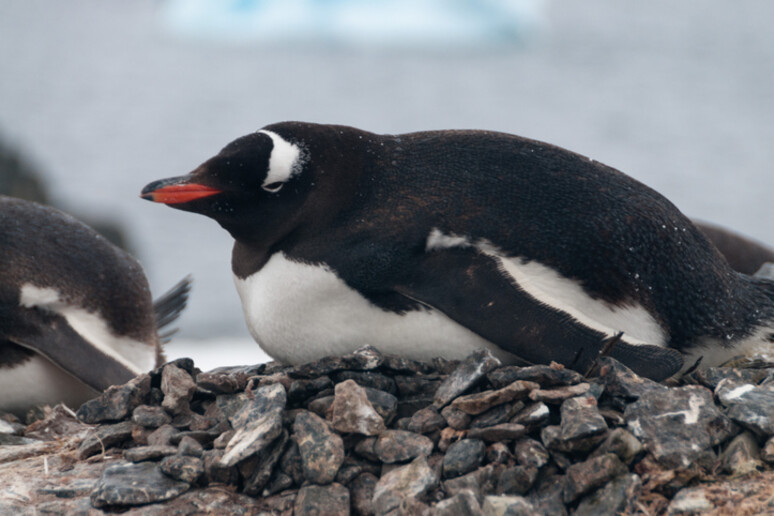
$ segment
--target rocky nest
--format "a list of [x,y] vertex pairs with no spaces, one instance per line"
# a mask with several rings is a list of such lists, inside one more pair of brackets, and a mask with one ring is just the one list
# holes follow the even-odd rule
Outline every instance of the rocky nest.
[[560,366],[504,366],[484,349],[457,363],[439,359],[429,363],[415,362],[365,347],[351,354],[291,368],[273,363],[200,372],[189,358],[178,360],[109,390],[74,413],[63,406],[45,410],[44,417],[26,426],[9,415],[0,420],[0,482],[0,514],[96,514],[118,512],[129,514],[437,514],[441,515],[518,514],[753,514],[774,511],[770,487],[774,477],[768,465],[774,462],[774,376],[766,369],[715,368],[693,374],[680,384],[664,385],[639,377],[610,357],[602,357],[588,377]]

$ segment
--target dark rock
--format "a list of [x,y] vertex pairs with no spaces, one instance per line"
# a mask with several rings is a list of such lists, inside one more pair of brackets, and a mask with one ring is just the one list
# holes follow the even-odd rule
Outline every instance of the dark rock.
[[102,453],[111,447],[122,443],[130,439],[132,434],[132,425],[131,421],[125,421],[123,422],[100,426],[91,431],[81,443],[78,448],[78,454],[81,459],[86,458],[99,453]]
[[263,497],[267,497],[282,491],[284,491],[292,487],[294,483],[293,479],[289,476],[283,473],[277,471],[266,486],[262,494]]
[[547,405],[542,402],[536,402],[525,407],[512,417],[510,422],[513,423],[521,424],[528,427],[533,427],[538,426],[547,421],[550,415],[550,410]]
[[628,400],[638,399],[642,395],[648,392],[657,391],[662,393],[666,392],[666,387],[661,384],[637,375],[625,366],[611,357],[603,356],[598,359],[599,366],[597,370],[600,377],[605,383],[606,391],[609,395],[624,398]]
[[484,428],[471,428],[468,432],[468,437],[472,439],[481,439],[488,442],[513,440],[519,438],[527,433],[527,429],[522,425],[510,423],[504,423]]
[[84,403],[77,411],[78,418],[83,422],[92,424],[122,420],[129,416],[136,407],[146,402],[151,386],[151,380],[149,374],[143,374],[122,385],[110,387],[98,397]]
[[409,431],[421,434],[427,434],[441,429],[446,426],[446,420],[440,415],[435,407],[427,407],[418,411],[411,417],[407,427]]
[[159,466],[162,472],[168,476],[174,479],[191,484],[196,482],[204,473],[204,468],[202,459],[196,457],[180,455],[173,455],[163,458]]
[[353,514],[357,516],[365,516],[373,514],[374,510],[372,502],[375,487],[378,481],[378,477],[371,473],[366,472],[356,477],[349,485],[351,506]]
[[350,455],[345,457],[345,458],[337,474],[335,481],[344,485],[348,485],[355,478],[365,472],[369,472],[377,475],[381,474],[381,464]]
[[185,482],[177,481],[163,474],[154,463],[146,462],[135,464],[121,464],[110,466],[106,468],[90,496],[91,502],[94,507],[122,506],[141,505],[170,499],[180,495],[189,489],[190,485]]
[[269,505],[264,500],[257,500],[244,495],[232,492],[220,486],[191,490],[163,504],[154,505],[142,507],[123,513],[127,516],[158,516],[209,515],[248,516],[258,514]]
[[376,440],[373,450],[378,459],[386,463],[404,462],[415,458],[422,455],[429,456],[432,452],[434,446],[432,441],[428,437],[412,432],[397,430],[385,430]]
[[336,384],[348,380],[352,380],[362,387],[366,388],[370,388],[382,391],[387,392],[393,395],[397,394],[397,387],[394,379],[384,374],[374,371],[339,371],[332,376]]
[[335,396],[331,395],[318,398],[308,403],[307,408],[312,412],[325,419],[334,402],[334,397]]
[[305,478],[310,482],[318,484],[328,484],[333,482],[344,458],[344,448],[342,438],[331,431],[326,422],[321,418],[313,413],[307,411],[303,411],[296,416],[293,426],[293,437],[298,445]]
[[423,395],[432,398],[445,377],[435,374],[431,375],[413,376],[403,376],[399,375],[394,377],[399,397],[404,398],[416,395]]
[[734,438],[729,444],[721,456],[721,461],[723,470],[732,475],[745,475],[763,469],[760,454],[760,449],[754,436],[749,432],[743,432]]
[[437,503],[433,508],[433,514],[437,516],[477,516],[483,513],[476,494],[470,490],[465,490]]
[[397,355],[388,354],[383,356],[383,360],[380,369],[388,371],[391,373],[409,373],[417,375],[422,374],[427,374],[433,372],[433,367],[428,363],[411,360]]
[[235,466],[223,466],[221,462],[224,452],[223,450],[205,450],[202,455],[202,458],[206,483],[213,484],[236,485],[239,479],[239,472]]
[[202,372],[196,375],[196,383],[200,388],[205,389],[216,394],[230,394],[244,390],[251,375],[244,371],[238,370],[236,371],[226,371],[218,372],[214,371],[206,372]]
[[774,435],[774,391],[764,387],[757,387],[751,384],[736,385],[724,380],[716,387],[716,394],[721,403],[727,408],[726,415],[734,421],[764,438]]
[[625,413],[629,431],[644,443],[645,447],[661,465],[670,468],[688,467],[703,451],[730,438],[736,431],[727,417],[721,413],[714,404],[712,395],[706,388],[694,385],[690,385],[679,388],[672,388],[667,391],[655,389],[644,392],[637,401],[627,406]]
[[10,434],[23,435],[28,438],[47,441],[54,440],[86,430],[89,427],[77,419],[77,418],[70,409],[60,404],[51,409],[46,409],[44,413],[44,418],[33,422],[26,427],[18,423],[10,422],[0,419],[0,423],[7,431],[1,433]]
[[768,369],[757,369],[753,368],[743,369],[728,367],[710,367],[696,370],[691,376],[704,386],[714,391],[721,381],[726,381],[734,385],[739,385],[750,384],[757,385],[767,377]]
[[451,406],[471,415],[476,415],[481,414],[495,406],[521,399],[527,397],[532,390],[539,389],[540,385],[536,383],[518,380],[498,390],[488,390],[458,397],[451,402]]
[[508,403],[496,406],[472,419],[470,425],[471,428],[482,428],[492,426],[509,422],[518,412],[524,408],[524,404],[521,402],[516,402],[514,403]]
[[371,437],[362,440],[356,444],[354,449],[355,453],[364,458],[371,461],[376,462],[380,462],[380,460],[374,449],[376,442],[377,437]]
[[126,460],[133,462],[140,462],[159,459],[167,456],[176,454],[178,449],[173,446],[156,446],[142,446],[125,450],[123,455]]
[[593,448],[600,441],[595,438],[607,432],[608,427],[604,419],[599,413],[596,399],[591,396],[569,398],[562,403],[560,411],[561,415],[560,438],[563,442],[563,450],[568,451],[587,451]]
[[515,381],[529,381],[537,383],[544,387],[573,385],[581,382],[583,378],[581,374],[557,364],[549,365],[537,365],[525,367],[513,366],[502,367],[490,372],[487,376],[490,382],[494,387],[499,388],[503,387]]
[[174,364],[170,363],[162,367],[161,376],[161,389],[164,394],[164,398],[162,402],[162,407],[172,414],[179,414],[188,410],[190,402],[196,389],[196,384],[188,371]]
[[316,516],[316,515],[323,516],[350,515],[350,495],[347,488],[337,483],[333,483],[325,486],[313,485],[306,485],[299,490],[294,506],[294,514]]
[[552,389],[540,389],[531,391],[529,397],[532,401],[548,403],[549,404],[561,404],[567,399],[578,396],[582,396],[589,392],[591,385],[588,383],[581,383],[564,387],[560,387]]
[[567,468],[564,484],[563,499],[565,503],[571,503],[579,497],[593,489],[598,488],[617,476],[626,474],[629,471],[616,455],[612,454],[606,454],[578,463],[572,465]]
[[533,516],[539,514],[533,504],[527,499],[521,496],[509,495],[490,495],[485,497],[482,507],[484,515],[499,516]]
[[499,474],[496,490],[497,494],[509,494],[524,495],[531,489],[537,478],[538,474],[538,469],[531,466],[526,466],[518,465],[504,470]]
[[330,374],[338,371],[347,369],[360,370],[370,370],[375,369],[381,365],[383,360],[381,353],[371,346],[365,346],[350,354],[339,356],[332,356],[324,357],[316,361],[290,368],[287,373],[290,377],[297,378],[314,378]]
[[399,418],[412,417],[417,411],[430,406],[433,404],[433,399],[432,395],[426,394],[419,394],[401,398],[397,402],[397,407],[395,417]]
[[553,475],[547,478],[542,481],[536,491],[532,492],[528,499],[535,509],[537,514],[542,514],[554,516],[566,516],[568,512],[563,501],[564,483],[564,476]]
[[190,436],[186,435],[183,436],[178,444],[178,449],[180,454],[187,456],[201,457],[203,451],[203,447],[201,443],[195,439]]
[[487,465],[467,474],[454,478],[444,480],[442,485],[443,491],[449,495],[454,495],[466,491],[471,491],[475,493],[486,493],[495,491],[497,479],[497,469],[492,465]]
[[434,398],[434,403],[438,408],[442,408],[458,396],[465,392],[484,378],[486,374],[493,370],[501,365],[500,361],[492,355],[490,351],[486,349],[479,349],[470,355],[444,380],[435,393]]
[[467,414],[450,406],[446,406],[441,411],[441,415],[449,426],[457,430],[464,430],[468,428],[472,418]]
[[615,453],[623,463],[629,465],[643,452],[644,447],[640,441],[632,434],[624,428],[615,428],[607,434],[605,439],[591,455],[593,457],[607,453]]
[[303,465],[297,443],[291,439],[285,451],[281,457],[278,466],[280,470],[292,478],[295,484],[301,485],[304,480],[304,474]]
[[327,375],[312,379],[297,379],[292,382],[288,390],[288,402],[292,404],[313,398],[318,394],[328,389],[332,389],[334,385],[332,380]]
[[382,476],[376,484],[372,501],[376,515],[383,515],[399,508],[404,501],[421,498],[438,485],[438,476],[428,464],[427,460],[423,455],[406,465],[392,470]]
[[216,396],[214,411],[223,417],[230,421],[234,418],[237,413],[246,405],[249,400],[246,394],[241,392],[234,394],[225,394]]
[[141,405],[135,408],[132,414],[132,420],[135,424],[150,428],[157,428],[172,421],[172,419],[169,415],[163,408],[157,406]]
[[376,411],[368,399],[364,388],[359,385],[353,380],[347,380],[336,385],[334,402],[331,408],[333,427],[340,433],[357,433],[369,436],[377,435],[385,430],[385,424],[383,419]]
[[767,440],[761,452],[761,458],[765,461],[770,464],[774,463],[774,437]]
[[172,444],[172,437],[179,434],[180,431],[168,424],[164,424],[147,436],[147,444],[151,446],[168,446]]
[[514,455],[519,464],[526,466],[531,466],[539,469],[548,464],[550,458],[550,454],[540,442],[530,438],[522,438],[515,442],[513,449]]
[[581,500],[573,516],[613,516],[625,513],[630,513],[638,494],[641,484],[640,476],[634,474],[625,474],[615,478],[606,485]]
[[448,448],[444,457],[442,470],[444,478],[458,477],[477,469],[482,463],[486,455],[486,446],[483,441],[476,439],[463,439],[453,444]]
[[240,471],[244,477],[243,488],[244,493],[252,496],[256,496],[260,495],[263,489],[268,483],[276,466],[285,450],[289,440],[288,432],[283,430],[282,434],[272,442],[270,446],[259,454],[254,456],[240,464]]

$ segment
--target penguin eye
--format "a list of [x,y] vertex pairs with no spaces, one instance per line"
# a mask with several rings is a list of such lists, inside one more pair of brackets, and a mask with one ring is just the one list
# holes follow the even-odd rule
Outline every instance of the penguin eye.
[[262,185],[262,188],[266,191],[271,193],[275,193],[279,191],[282,187],[284,184],[284,182],[274,182],[266,185]]

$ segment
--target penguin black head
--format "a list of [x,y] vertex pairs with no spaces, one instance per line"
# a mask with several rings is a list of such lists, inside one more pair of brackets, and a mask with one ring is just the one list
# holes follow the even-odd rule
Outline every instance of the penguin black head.
[[274,125],[237,139],[230,143],[215,156],[205,162],[188,175],[164,179],[150,183],[142,190],[141,198],[169,205],[174,208],[203,214],[214,219],[238,240],[269,242],[290,232],[309,216],[321,196],[309,196],[315,186],[318,173],[310,163],[308,146],[301,137],[305,124],[286,123]]

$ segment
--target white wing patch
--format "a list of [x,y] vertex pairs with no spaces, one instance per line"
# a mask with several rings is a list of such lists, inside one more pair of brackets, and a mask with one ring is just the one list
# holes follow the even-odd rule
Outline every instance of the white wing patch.
[[28,283],[22,286],[20,292],[20,306],[28,308],[38,308],[52,312],[62,316],[75,331],[88,342],[103,353],[111,357],[136,374],[140,374],[153,368],[155,361],[155,350],[153,345],[126,337],[115,335],[99,314],[90,312],[79,306],[74,306],[63,301],[57,289],[38,287]]
[[426,243],[426,250],[430,251],[454,247],[474,247],[480,252],[495,259],[503,272],[509,276],[512,282],[537,301],[565,313],[583,325],[610,336],[623,330],[626,343],[666,346],[666,337],[662,328],[647,310],[640,306],[614,307],[602,301],[590,297],[583,289],[579,283],[563,276],[553,269],[534,260],[528,262],[521,258],[508,256],[489,241],[482,239],[474,241],[467,237],[453,234],[445,234],[435,227],[429,234]]
[[262,188],[272,193],[280,190],[285,182],[300,171],[303,164],[302,149],[298,146],[289,142],[274,132],[266,130],[261,130],[257,132],[265,134],[271,138],[273,143],[273,148],[270,156],[268,173],[262,184]]

